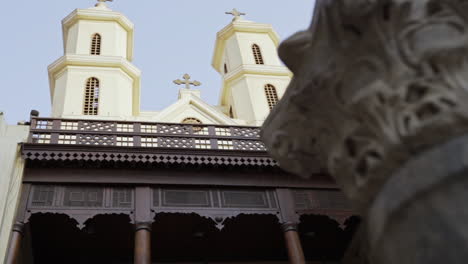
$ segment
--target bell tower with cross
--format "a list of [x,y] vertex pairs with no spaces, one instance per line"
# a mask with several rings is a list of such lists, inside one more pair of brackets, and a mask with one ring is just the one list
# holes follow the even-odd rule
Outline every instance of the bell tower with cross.
[[132,22],[122,14],[111,10],[107,4],[113,0],[98,0],[94,7],[86,9],[77,9],[62,20],[63,42],[64,54],[48,67],[53,117],[74,118],[101,118],[118,119],[138,115],[140,110],[140,71],[132,64],[133,56],[133,38],[134,26]]
[[225,13],[233,16],[232,22],[219,31],[217,35],[212,65],[221,76],[223,84],[220,100],[220,105],[224,107],[225,113],[233,118],[245,120],[248,125],[261,125],[268,115],[276,102],[283,94],[290,81],[292,74],[280,61],[277,50],[280,41],[278,35],[271,25],[253,22],[242,18],[246,14],[234,8],[233,10]]

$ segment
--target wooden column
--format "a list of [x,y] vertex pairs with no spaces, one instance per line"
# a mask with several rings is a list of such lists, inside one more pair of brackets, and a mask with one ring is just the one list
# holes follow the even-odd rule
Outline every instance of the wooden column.
[[285,240],[288,251],[289,258],[289,262],[292,264],[305,264],[305,259],[304,255],[299,236],[297,230],[297,225],[296,223],[292,223],[288,222],[290,223],[285,223],[282,225],[284,233]]
[[289,189],[282,188],[276,190],[279,202],[281,219],[286,245],[288,252],[290,263],[295,264],[305,264],[305,259],[297,230],[297,224],[299,221],[298,215],[295,210],[295,202],[293,192]]
[[136,226],[135,237],[134,260],[134,264],[151,264],[151,223],[137,223]]
[[15,264],[19,263],[19,261],[21,250],[24,231],[24,224],[19,222],[18,222],[13,225],[12,232],[10,240],[10,244],[6,255],[6,259],[5,264]]
[[135,190],[136,203],[135,204],[135,237],[134,260],[134,264],[151,264],[151,230],[153,218],[151,212],[151,191],[150,187],[144,186],[146,187],[136,187]]

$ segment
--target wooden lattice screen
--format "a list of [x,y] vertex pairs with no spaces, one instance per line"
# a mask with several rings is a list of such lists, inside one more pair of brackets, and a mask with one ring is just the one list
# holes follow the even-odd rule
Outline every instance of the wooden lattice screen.
[[269,108],[270,108],[270,111],[276,105],[278,101],[278,97],[276,89],[273,85],[269,84],[266,84],[264,88]]
[[264,64],[263,58],[262,55],[260,48],[257,44],[253,44],[252,47],[252,49],[256,65],[257,64]]
[[100,84],[98,79],[94,77],[92,77],[87,80],[85,91],[84,105],[83,114],[86,115],[98,115],[99,101],[99,88]]
[[91,45],[91,55],[100,55],[101,53],[101,36],[97,33],[93,35]]

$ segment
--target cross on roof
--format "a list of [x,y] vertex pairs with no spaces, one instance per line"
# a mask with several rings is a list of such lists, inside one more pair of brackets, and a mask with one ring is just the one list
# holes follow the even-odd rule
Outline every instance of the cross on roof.
[[243,15],[246,15],[246,13],[239,12],[236,8],[233,8],[233,10],[229,12],[225,12],[225,14],[229,14],[234,16],[234,20],[238,19],[239,18]]
[[200,82],[196,81],[190,81],[191,76],[188,74],[184,74],[183,77],[184,80],[182,80],[178,79],[173,81],[175,84],[180,85],[185,84],[185,88],[187,89],[190,89],[190,85],[196,86],[200,86],[201,84]]

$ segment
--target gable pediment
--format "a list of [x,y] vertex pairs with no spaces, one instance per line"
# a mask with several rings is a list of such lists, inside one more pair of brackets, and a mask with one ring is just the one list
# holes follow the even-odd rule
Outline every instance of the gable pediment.
[[235,125],[239,125],[236,121],[230,118],[216,108],[208,104],[199,98],[194,96],[189,96],[179,100],[175,103],[171,105],[159,113],[156,119],[161,122],[179,123],[186,118],[190,117],[199,119],[202,123],[207,124]]

